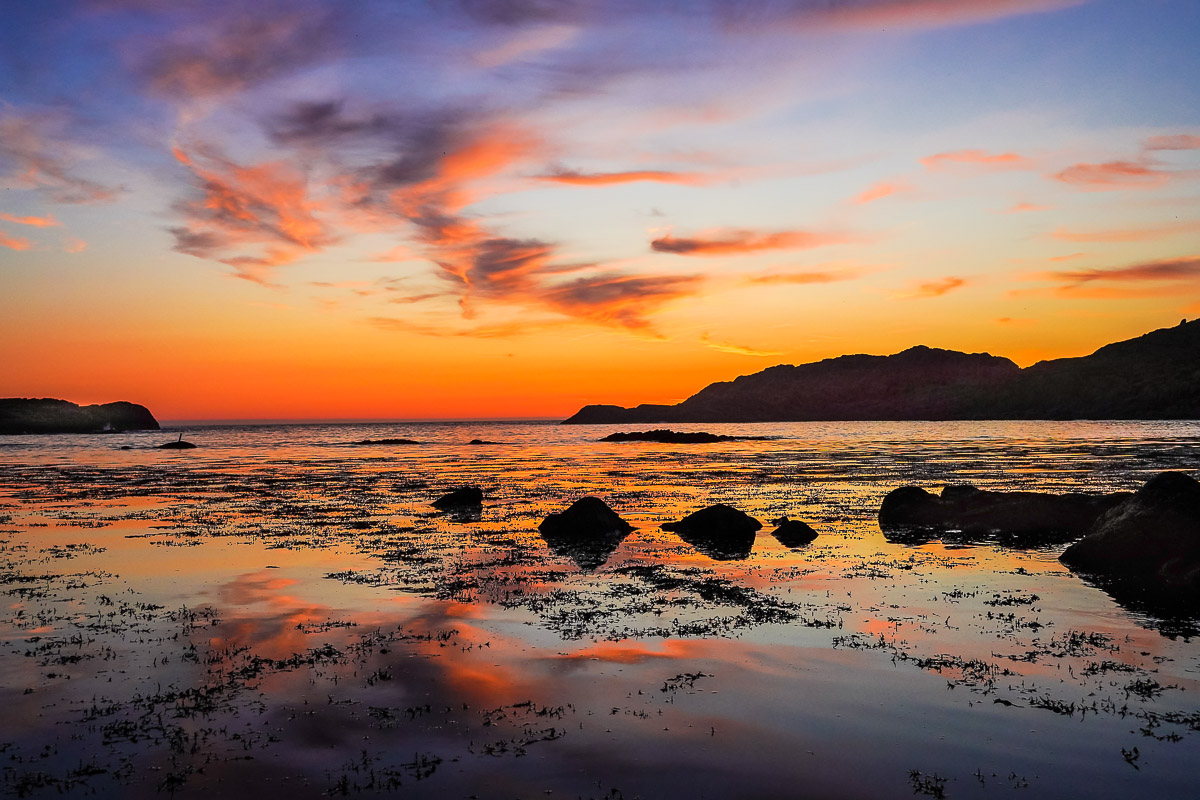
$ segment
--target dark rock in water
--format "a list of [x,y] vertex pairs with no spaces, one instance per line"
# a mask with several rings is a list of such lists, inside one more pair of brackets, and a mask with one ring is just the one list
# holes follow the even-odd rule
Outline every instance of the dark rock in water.
[[123,445],[118,449],[123,450],[133,450],[132,446],[128,445]]
[[1151,479],[1126,501],[1109,510],[1098,519],[1088,535],[1065,550],[1059,559],[1071,569],[1141,584],[1147,593],[1162,592],[1178,592],[1200,598],[1200,482],[1181,472],[1164,472]]
[[538,530],[552,552],[559,556],[569,558],[584,570],[592,570],[602,565],[633,528],[605,503],[597,497],[582,497],[563,512],[549,514],[539,526]]
[[158,449],[177,449],[179,450],[194,449],[198,446],[192,442],[185,441],[180,438],[179,440],[158,445]]
[[81,406],[59,399],[2,398],[0,402],[0,434],[102,433],[135,430],[158,430],[160,426],[148,409],[141,405],[127,402],[116,402],[98,405]]
[[367,439],[353,442],[354,445],[414,445],[421,443],[414,440],[402,438],[375,439],[377,440]]
[[762,528],[762,523],[739,510],[724,504],[717,504],[697,511],[676,522],[664,523],[661,527],[665,530],[673,531],[684,541],[714,560],[740,560],[750,556],[757,531]]
[[981,490],[971,486],[946,486],[939,497],[915,486],[904,486],[891,491],[882,502],[879,513],[879,525],[888,541],[907,543],[922,543],[937,537],[949,541],[967,542],[993,540],[1016,546],[1033,546],[1068,541],[1084,534],[1099,516],[1128,498],[1128,493],[1101,495],[1076,493],[1058,494],[1030,492],[998,492]]
[[468,442],[469,445],[490,445],[499,444],[496,442],[479,439],[473,439]]
[[432,502],[433,507],[444,510],[476,506],[482,505],[483,497],[483,492],[481,488],[476,486],[464,486],[447,493]]
[[648,431],[614,432],[598,440],[604,442],[615,442],[638,441],[679,444],[706,443],[733,441],[751,437],[740,437],[716,434],[705,432],[679,432],[667,429],[657,429]]
[[790,548],[796,548],[810,543],[817,538],[818,534],[807,524],[799,520],[792,520],[785,517],[777,522],[777,527],[771,534],[784,546]]

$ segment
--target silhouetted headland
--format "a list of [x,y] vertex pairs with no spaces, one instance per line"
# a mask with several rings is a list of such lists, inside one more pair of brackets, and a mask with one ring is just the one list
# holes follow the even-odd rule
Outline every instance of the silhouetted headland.
[[686,422],[717,422],[1008,419],[1200,419],[1200,345],[1200,319],[1100,348],[1090,356],[1043,361],[1024,369],[1007,359],[980,352],[975,354],[917,346],[889,356],[849,355],[797,366],[779,365],[727,382],[713,383],[677,405],[646,404],[631,408],[609,405],[588,405],[564,422],[568,424],[632,424]]
[[0,402],[0,434],[100,433],[139,430],[158,430],[160,426],[149,410],[141,405],[123,401],[95,405],[81,406],[62,399],[2,398]]

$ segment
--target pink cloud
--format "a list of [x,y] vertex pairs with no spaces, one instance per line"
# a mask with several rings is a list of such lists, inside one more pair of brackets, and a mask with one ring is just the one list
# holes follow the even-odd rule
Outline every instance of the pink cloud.
[[33,216],[17,216],[0,212],[0,221],[4,221],[12,223],[25,225],[42,228],[47,227],[53,227],[62,225],[52,216],[41,217]]
[[699,174],[657,170],[645,170],[599,173],[585,173],[567,170],[563,170],[537,176],[538,180],[584,186],[610,185],[644,181],[690,185],[699,185],[705,182],[704,176]]
[[1171,150],[1185,150],[1200,149],[1200,136],[1182,134],[1151,137],[1144,142],[1143,149],[1148,151]]
[[862,205],[871,203],[889,196],[911,191],[912,187],[908,184],[903,182],[881,181],[868,188],[851,200],[853,204]]
[[928,170],[933,171],[943,170],[956,166],[966,166],[991,170],[1003,170],[1026,169],[1031,168],[1031,162],[1024,157],[1014,153],[991,154],[979,149],[966,149],[940,153],[920,159],[920,163]]
[[1039,205],[1027,202],[1019,202],[1007,209],[1005,213],[1022,213],[1043,211],[1051,209],[1053,206]]
[[0,231],[0,247],[8,248],[13,250],[22,251],[30,249],[31,245],[30,240],[23,238],[17,238],[11,237],[2,231]]
[[1078,163],[1059,172],[1052,177],[1062,182],[1074,185],[1089,191],[1103,191],[1136,188],[1156,188],[1166,183],[1169,175],[1142,163],[1127,161],[1111,161],[1103,163]]

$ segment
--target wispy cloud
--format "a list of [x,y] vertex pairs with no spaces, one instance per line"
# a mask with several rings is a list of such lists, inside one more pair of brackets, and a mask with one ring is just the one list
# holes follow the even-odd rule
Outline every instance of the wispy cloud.
[[604,323],[616,323],[630,329],[649,329],[647,316],[669,302],[695,294],[701,279],[697,276],[667,276],[603,274],[583,277],[546,288],[544,298],[549,305],[570,315]]
[[1182,258],[1143,262],[1121,267],[1058,271],[1040,274],[1038,278],[1075,285],[1079,285],[1096,281],[1115,282],[1176,281],[1200,278],[1200,255]]
[[692,237],[677,237],[669,235],[651,241],[651,249],[657,252],[695,256],[719,256],[775,250],[807,249],[850,242],[850,237],[844,235],[793,230],[789,231],[763,232],[744,229],[716,231]]
[[12,237],[0,230],[0,247],[4,247],[13,250],[22,251],[30,249],[31,244],[28,239],[16,237]]
[[67,204],[103,203],[115,199],[117,191],[79,174],[80,163],[88,159],[90,152],[71,132],[73,120],[61,111],[24,111],[0,107],[0,188],[38,190],[55,202]]
[[1127,299],[1178,296],[1181,291],[1200,290],[1200,255],[1179,258],[1140,262],[1124,266],[1074,270],[1061,270],[1029,274],[1025,279],[1058,284],[1046,289],[1020,289],[1009,293],[1014,296],[1046,294],[1058,297],[1078,299]]
[[865,274],[868,270],[860,268],[838,268],[828,269],[784,272],[774,272],[748,276],[744,281],[749,284],[793,284],[797,285],[822,284],[852,280],[860,277]]
[[1006,213],[1023,213],[1036,212],[1050,210],[1053,206],[1042,205],[1026,202],[1019,202],[1006,209]]
[[1143,144],[1143,149],[1147,151],[1171,151],[1200,149],[1200,136],[1183,134],[1150,137]]
[[868,188],[851,200],[852,204],[865,205],[893,195],[909,192],[913,189],[910,184],[902,181],[881,181]]
[[1161,171],[1146,163],[1130,161],[1112,161],[1101,163],[1078,163],[1054,174],[1054,179],[1091,191],[1104,191],[1137,188],[1148,189],[1160,187],[1169,179],[1168,173]]
[[691,173],[660,170],[639,170],[612,172],[599,172],[587,173],[563,169],[536,176],[537,180],[583,186],[598,186],[639,182],[654,182],[689,185],[701,185],[706,181],[705,176],[698,173]]
[[782,355],[781,351],[771,351],[752,348],[712,339],[708,332],[703,332],[700,338],[701,342],[707,346],[718,351],[740,355],[755,357],[769,357]]
[[955,276],[948,276],[943,278],[935,280],[915,283],[906,289],[893,293],[894,297],[905,299],[915,299],[939,297],[963,287],[969,283],[966,279]]
[[61,226],[61,224],[53,216],[49,215],[45,217],[29,216],[17,216],[5,213],[0,213],[0,221],[4,221],[12,223],[26,225],[40,228]]
[[965,149],[939,153],[920,159],[920,163],[929,171],[939,171],[957,167],[968,167],[993,171],[1028,169],[1032,167],[1032,163],[1026,158],[1015,153],[991,153],[978,149]]

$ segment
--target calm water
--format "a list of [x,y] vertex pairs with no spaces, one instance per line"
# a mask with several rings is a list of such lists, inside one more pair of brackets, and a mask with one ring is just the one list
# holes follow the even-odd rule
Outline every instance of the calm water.
[[[887,542],[875,522],[879,502],[892,487],[967,482],[990,489],[1129,491],[1160,470],[1200,470],[1200,423],[999,423],[676,425],[767,438],[702,446],[596,442],[617,426],[492,423],[190,427],[196,451],[156,450],[178,431],[100,436],[0,437],[0,637],[0,753],[6,793],[25,796],[280,795],[399,794],[416,797],[720,798],[725,797],[1193,797],[1200,791],[1200,650],[1193,616],[1124,606],[1057,563],[1061,547],[1017,550],[987,544]],[[732,504],[766,522],[784,514],[808,521],[821,535],[812,545],[789,550],[763,527],[748,558],[732,559],[692,546],[658,526],[716,501]],[[608,554],[549,547],[535,529],[544,516],[589,493],[602,497],[637,529]],[[478,519],[437,513],[428,503],[463,483],[483,486],[486,504]],[[417,439],[418,445],[354,445],[359,439]]]

